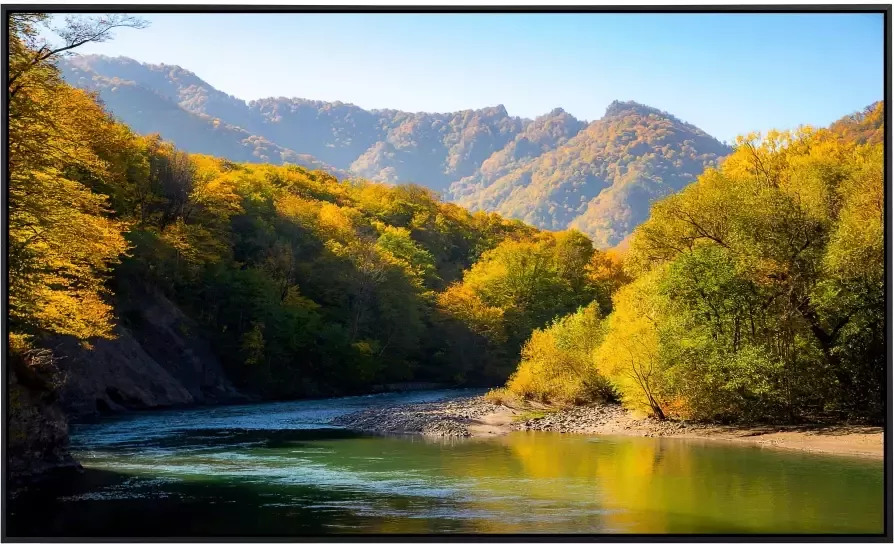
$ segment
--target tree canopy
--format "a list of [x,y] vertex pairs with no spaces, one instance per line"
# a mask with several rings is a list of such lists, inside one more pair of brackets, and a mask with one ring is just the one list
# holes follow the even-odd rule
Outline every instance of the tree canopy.
[[[519,397],[569,403],[614,398],[654,416],[738,421],[819,418],[882,419],[885,371],[883,106],[878,104],[829,128],[753,134],[738,139],[731,155],[717,164],[724,147],[696,129],[659,111],[632,103],[614,103],[603,120],[572,136],[575,124],[560,111],[517,140],[524,124],[499,108],[445,115],[391,113],[398,123],[382,152],[389,163],[416,148],[415,133],[452,147],[445,160],[451,172],[463,176],[511,139],[518,153],[493,160],[494,173],[517,160],[536,183],[569,193],[548,171],[550,165],[587,164],[580,181],[602,172],[625,200],[638,191],[661,197],[633,233],[625,254],[597,249],[580,230],[544,231],[488,211],[469,212],[420,185],[389,186],[294,164],[262,164],[187,152],[156,134],[140,135],[114,119],[93,95],[62,82],[54,58],[86,40],[104,40],[113,28],[143,24],[132,18],[74,18],[59,31],[64,44],[53,48],[37,38],[41,14],[14,14],[10,21],[9,122],[9,302],[11,343],[20,347],[56,334],[87,342],[113,337],[121,303],[153,290],[163,292],[198,323],[236,386],[270,399],[367,391],[374,385],[407,380],[507,385]],[[545,152],[551,139],[562,140],[579,154]],[[278,103],[259,106],[269,115],[286,115]],[[685,164],[680,175],[669,173],[675,163]],[[471,145],[484,132],[489,145]]]
[[[413,185],[390,187],[359,179],[339,180],[328,172],[300,166],[246,163],[186,152],[155,134],[140,136],[114,120],[93,95],[63,83],[51,57],[30,39],[40,19],[20,19],[13,35],[17,77],[10,76],[11,115],[10,302],[13,330],[38,342],[48,334],[74,336],[85,342],[114,336],[114,324],[130,320],[116,309],[150,291],[160,290],[197,322],[237,387],[267,397],[291,397],[367,390],[373,385],[408,380],[493,384],[508,377],[525,337],[555,317],[597,299],[607,306],[613,280],[589,274],[587,266],[596,254],[589,239],[577,232],[547,233],[489,212],[472,213],[441,200],[432,190]],[[79,22],[65,42],[75,44],[90,25]],[[99,37],[118,20],[96,20]]]
[[[592,347],[589,371],[606,378],[628,406],[656,416],[724,420],[791,420],[833,417],[879,421],[883,416],[883,389],[885,365],[884,310],[884,194],[882,145],[840,129],[840,124],[828,129],[753,134],[738,139],[734,153],[715,169],[709,169],[687,188],[654,204],[649,219],[634,231],[624,265],[631,281],[613,294],[613,311],[598,328],[599,346]],[[508,387],[528,397],[536,388],[519,382],[550,335],[555,346],[561,330],[560,322],[528,339],[522,364]],[[569,348],[551,357],[557,365],[577,352],[576,348]],[[577,370],[564,376],[566,382],[579,374]],[[559,401],[568,395],[552,393]]]
[[294,98],[272,97],[246,102],[213,87],[194,73],[179,66],[144,64],[131,59],[90,55],[68,59],[61,65],[67,82],[98,93],[109,109],[140,134],[159,133],[185,151],[220,156],[234,161],[300,165],[313,169],[324,169],[343,180],[353,176],[390,184],[411,183],[423,185],[470,209],[496,212],[541,228],[556,230],[575,228],[590,236],[599,248],[613,247],[648,217],[649,204],[684,187],[732,150],[703,131],[663,111],[633,102],[612,102],[601,119],[587,123],[558,108],[532,120],[513,116],[502,106],[443,113],[367,110],[351,104]]

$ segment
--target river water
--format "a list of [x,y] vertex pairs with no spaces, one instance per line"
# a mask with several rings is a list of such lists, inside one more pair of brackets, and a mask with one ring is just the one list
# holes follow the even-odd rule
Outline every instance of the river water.
[[72,426],[72,447],[86,472],[36,486],[17,495],[8,505],[8,536],[154,537],[225,536],[291,536],[342,533],[878,533],[883,531],[883,461],[793,452],[688,439],[585,436],[520,431],[496,438],[442,439],[361,435],[326,425],[332,417],[369,406],[428,401],[472,394],[477,391],[425,391],[334,399],[135,413]]

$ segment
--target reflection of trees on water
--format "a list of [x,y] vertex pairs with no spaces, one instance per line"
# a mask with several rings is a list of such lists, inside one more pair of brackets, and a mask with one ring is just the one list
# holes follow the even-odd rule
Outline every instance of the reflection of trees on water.
[[[476,523],[477,531],[587,531],[664,533],[671,532],[838,532],[882,522],[882,493],[881,470],[867,483],[879,492],[852,494],[849,479],[874,474],[864,466],[850,466],[839,459],[766,451],[748,447],[726,446],[676,439],[624,438],[592,438],[542,433],[514,433],[499,439],[500,450],[477,456],[445,457],[448,471],[473,483],[468,498],[480,509],[494,513]],[[511,497],[501,501],[492,500],[494,495]]]
[[[234,433],[230,446],[199,432],[188,437],[195,450],[183,450],[166,463],[188,472],[159,473],[161,479],[92,469],[80,477],[16,500],[10,534],[40,530],[42,535],[121,536],[233,536],[343,533],[548,532],[558,533],[781,532],[844,532],[882,526],[882,472],[877,464],[820,456],[788,453],[678,439],[591,437],[543,433],[515,433],[490,439],[436,440],[416,436],[403,439],[355,436],[343,432],[277,432],[262,443],[251,433]],[[120,458],[102,449],[113,466],[115,459],[140,464],[147,474],[157,460],[128,446]],[[187,471],[219,460],[215,452],[234,453],[226,473]]]

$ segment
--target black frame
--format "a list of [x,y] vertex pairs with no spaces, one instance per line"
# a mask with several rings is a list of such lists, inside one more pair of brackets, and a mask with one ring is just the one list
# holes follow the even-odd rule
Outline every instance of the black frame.
[[[9,537],[3,523],[2,540],[12,542],[312,542],[320,541],[339,542],[419,542],[428,541],[461,542],[489,541],[498,542],[585,542],[602,541],[635,542],[663,541],[672,542],[894,542],[892,527],[892,441],[889,431],[892,412],[892,370],[891,283],[892,246],[891,231],[891,143],[890,107],[892,95],[891,67],[892,35],[892,4],[744,5],[542,6],[409,6],[243,5],[87,4],[6,4],[2,7],[2,17],[8,29],[7,14],[17,12],[73,13],[107,13],[122,12],[138,14],[159,13],[497,13],[691,13],[881,13],[884,17],[884,95],[886,119],[884,133],[885,218],[884,223],[885,251],[885,316],[887,328],[886,418],[884,422],[884,531],[882,535],[786,534],[713,535],[709,534],[630,534],[626,535],[532,534],[505,535],[475,534],[460,535],[434,534],[405,535],[395,534],[297,536],[293,537],[125,538],[74,538]],[[8,419],[3,417],[2,450],[3,488],[8,483],[6,434]],[[2,141],[4,154],[8,153],[8,102],[4,100]],[[6,160],[2,166],[3,177],[2,210],[7,208],[9,184]],[[3,319],[0,329],[7,340],[8,318],[8,301],[5,295],[2,301]],[[8,369],[5,354],[1,359],[4,398],[8,398]],[[3,42],[3,70],[8,73],[8,41]],[[7,497],[5,492],[0,499],[4,521],[7,515]],[[4,241],[8,244],[9,219],[4,215]],[[5,250],[0,258],[3,271],[7,272],[7,255]],[[8,273],[3,275],[3,291],[8,293]],[[8,401],[3,404],[4,416],[8,413]]]

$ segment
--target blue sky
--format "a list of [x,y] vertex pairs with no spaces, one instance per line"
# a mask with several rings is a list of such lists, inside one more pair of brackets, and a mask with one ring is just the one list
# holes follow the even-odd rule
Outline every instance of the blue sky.
[[120,29],[113,41],[81,47],[80,52],[127,56],[143,62],[177,64],[192,71],[218,89],[246,100],[270,96],[285,96],[354,103],[365,108],[391,108],[412,111],[452,111],[504,104],[510,114],[532,118],[559,106],[581,119],[598,120],[612,99],[633,100],[663,109],[725,141],[747,131],[794,127],[803,124],[823,125],[883,98],[883,15],[879,14],[269,14],[172,14],[144,16],[151,24],[146,30]]

